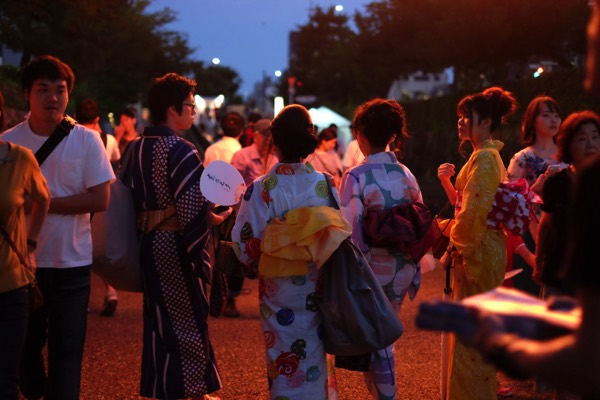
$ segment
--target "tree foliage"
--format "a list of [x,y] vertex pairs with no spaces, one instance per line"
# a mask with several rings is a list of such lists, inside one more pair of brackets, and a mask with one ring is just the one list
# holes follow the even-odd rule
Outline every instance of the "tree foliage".
[[[0,41],[13,50],[22,51],[22,64],[27,63],[34,55],[51,54],[60,58],[71,66],[76,76],[75,96],[92,96],[106,107],[119,108],[126,104],[145,100],[145,94],[153,78],[169,72],[174,72],[187,75],[191,70],[192,63],[190,59],[193,50],[189,46],[185,35],[166,28],[176,17],[173,11],[167,8],[157,12],[147,12],[150,0],[53,0],[1,0],[0,5]],[[237,73],[229,68],[228,73],[232,81],[237,78]]]
[[346,15],[336,13],[332,7],[327,10],[316,7],[307,25],[301,26],[296,36],[297,40],[294,45],[294,55],[290,61],[290,69],[287,75],[296,77],[302,86],[297,87],[298,95],[306,94],[318,96],[320,102],[332,104],[342,104],[352,98],[355,92],[353,85],[354,73],[351,60],[353,56],[349,50],[354,44],[357,35],[348,26],[348,19]]
[[191,62],[191,71],[197,83],[196,91],[199,95],[214,97],[223,94],[227,100],[235,97],[241,84],[241,80],[235,70],[225,66],[214,66],[205,67],[202,62]]
[[585,53],[585,26],[590,10],[585,0],[380,0],[369,3],[363,13],[357,12],[354,16],[355,31],[350,28],[348,18],[333,11],[316,10],[306,25],[300,26],[297,35],[297,58],[290,66],[290,73],[302,80],[306,89],[312,91],[323,102],[355,104],[376,96],[385,97],[392,81],[400,76],[420,70],[424,72],[436,72],[451,66],[455,67],[458,90],[476,90],[483,81],[499,83],[507,77],[509,65],[526,65],[533,58],[551,60],[564,67],[569,67],[573,56]]

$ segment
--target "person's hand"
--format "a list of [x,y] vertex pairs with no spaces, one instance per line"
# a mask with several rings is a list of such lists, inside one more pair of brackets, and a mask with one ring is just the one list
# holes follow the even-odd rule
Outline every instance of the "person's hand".
[[537,194],[541,195],[545,181],[551,176],[557,173],[563,169],[560,165],[549,165],[544,173],[540,174],[535,182],[531,185],[530,190]]
[[439,165],[437,175],[439,180],[443,182],[446,181],[450,181],[450,178],[455,175],[455,167],[453,164],[447,163],[446,163]]
[[570,311],[574,309],[579,306],[579,304],[576,299],[568,296],[551,296],[547,302],[547,307],[549,310],[560,311]]
[[230,207],[228,207],[228,208],[224,210],[217,213],[211,211],[210,216],[211,216],[211,220],[214,226],[217,226],[224,222],[231,214],[234,210]]

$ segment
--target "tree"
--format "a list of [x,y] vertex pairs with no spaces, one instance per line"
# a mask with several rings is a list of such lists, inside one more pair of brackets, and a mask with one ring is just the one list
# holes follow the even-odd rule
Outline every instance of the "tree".
[[354,14],[355,32],[348,25],[348,18],[330,9],[326,11],[317,8],[306,25],[300,26],[295,36],[296,48],[295,57],[291,57],[289,74],[301,80],[304,85],[297,91],[316,95],[321,102],[347,109],[372,97],[385,97],[393,80],[417,71],[436,72],[451,66],[455,68],[456,90],[478,90],[485,83],[500,84],[507,79],[509,67],[527,65],[532,59],[553,60],[563,67],[570,67],[573,56],[585,53],[585,27],[589,12],[586,0],[378,0],[368,4],[364,12]]
[[298,32],[294,34],[296,39],[292,56],[290,60],[289,76],[295,77],[297,81],[301,82],[302,86],[297,88],[297,94],[316,95],[321,103],[329,104],[333,106],[345,104],[349,101],[354,99],[355,93],[354,82],[354,69],[351,64],[352,50],[357,35],[348,27],[348,19],[346,15],[335,13],[333,6],[327,10],[316,7],[307,24],[299,27]]
[[399,75],[416,71],[433,72],[451,66],[455,66],[457,78],[472,76],[481,84],[481,74],[488,81],[497,82],[506,77],[506,69],[509,64],[526,64],[531,57],[553,60],[564,66],[569,66],[573,55],[585,53],[585,23],[589,12],[586,0],[405,0],[401,1],[381,0],[369,4],[364,15],[358,14],[355,18],[359,31],[360,53],[374,57],[383,74],[389,74],[394,65]]
[[237,99],[237,92],[241,84],[241,80],[237,72],[230,68],[225,66],[213,66],[205,67],[202,62],[195,61],[191,63],[191,71],[197,83],[196,92],[203,96],[209,96],[214,97],[220,94],[224,95],[227,101],[231,101],[233,99]]
[[52,54],[67,62],[73,69],[76,75],[75,96],[92,96],[105,108],[120,108],[124,105],[143,99],[152,79],[167,72],[187,73],[189,66],[189,57],[192,52],[184,35],[163,28],[175,19],[175,15],[169,8],[153,13],[146,13],[149,0],[106,0],[99,2],[92,0],[56,0],[51,2],[44,0],[3,0],[0,4],[0,41],[12,49],[23,51],[22,64],[26,64],[33,55]]

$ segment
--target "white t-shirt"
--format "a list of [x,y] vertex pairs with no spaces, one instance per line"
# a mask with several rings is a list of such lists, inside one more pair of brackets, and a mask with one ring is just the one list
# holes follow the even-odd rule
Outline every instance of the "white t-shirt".
[[204,157],[204,167],[208,166],[212,161],[219,160],[224,161],[230,163],[234,153],[238,151],[242,148],[241,145],[237,139],[232,137],[225,136],[220,140],[211,145],[206,149]]
[[349,142],[347,147],[343,159],[342,164],[345,169],[348,169],[357,165],[361,163],[365,158],[365,157],[359,147],[357,140],[355,138]]
[[106,152],[108,156],[111,163],[117,162],[120,159],[121,155],[120,153],[118,144],[115,137],[114,136],[110,134],[106,134],[107,139]]
[[[91,187],[116,179],[100,137],[97,133],[77,124],[71,131],[56,147],[41,166],[41,170],[47,181],[50,190],[51,198],[63,197],[81,193]],[[38,247],[35,253],[38,268],[65,268],[86,266],[92,264],[92,243],[90,229],[90,215],[86,213],[73,215],[48,214],[38,238]],[[48,138],[31,132],[27,119],[20,124],[0,135],[0,139],[21,145],[30,149],[35,153]]]

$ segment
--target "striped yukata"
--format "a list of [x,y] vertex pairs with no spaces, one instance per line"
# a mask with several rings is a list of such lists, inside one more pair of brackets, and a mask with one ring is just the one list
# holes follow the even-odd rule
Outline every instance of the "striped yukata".
[[219,390],[222,386],[208,332],[207,319],[209,310],[205,288],[210,272],[209,258],[206,248],[209,235],[209,212],[212,205],[205,199],[200,190],[200,178],[203,167],[196,151],[191,144],[180,138],[175,132],[164,126],[146,128],[141,139],[134,144],[134,163],[131,169],[132,183],[136,208],[147,210],[160,210],[174,205],[180,226],[180,231],[155,230],[140,238],[140,256],[144,285],[143,319],[144,323],[142,367],[140,393],[144,397],[174,399],[193,397]]

